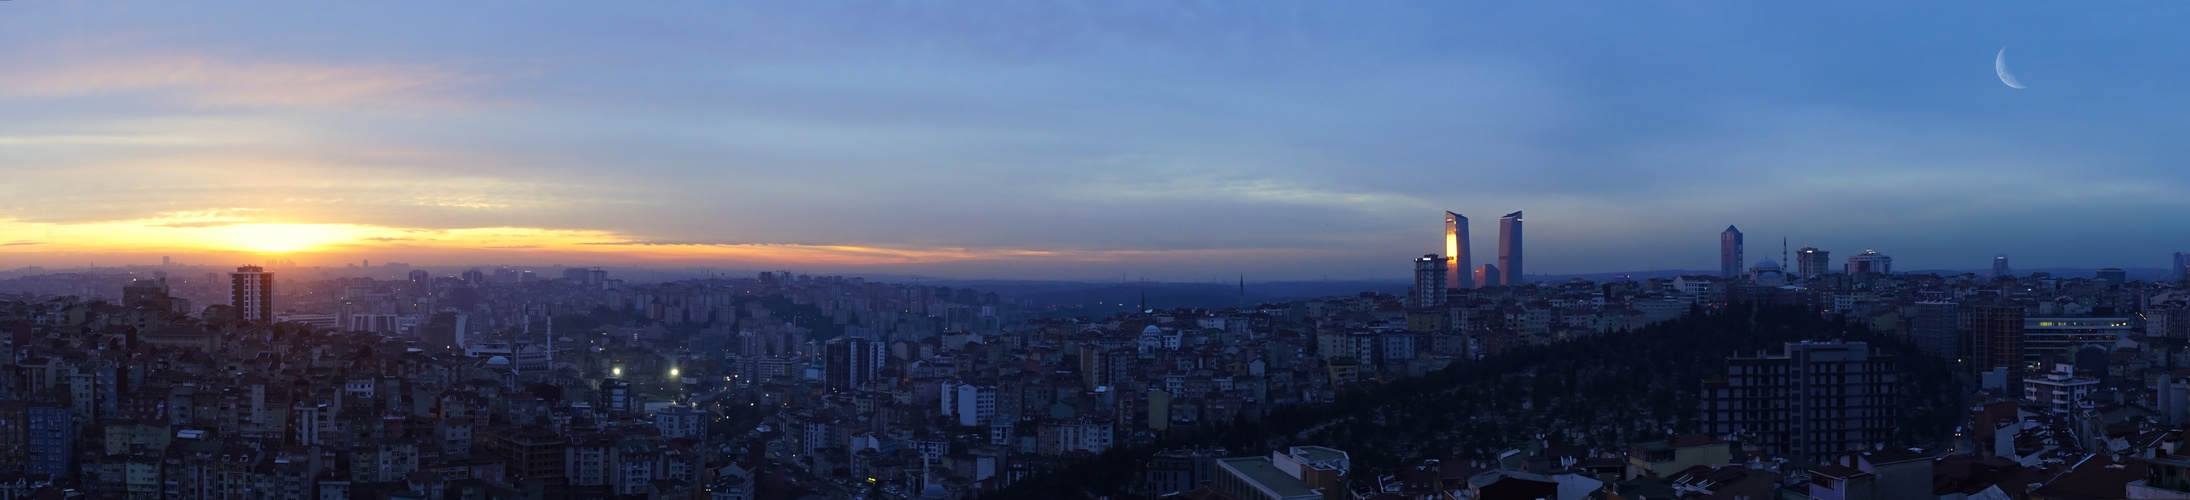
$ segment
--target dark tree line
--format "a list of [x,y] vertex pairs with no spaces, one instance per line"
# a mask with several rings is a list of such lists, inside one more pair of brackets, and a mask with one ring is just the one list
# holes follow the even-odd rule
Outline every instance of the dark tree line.
[[1904,340],[1873,334],[1866,327],[1795,308],[1762,308],[1736,304],[1707,314],[1701,311],[1643,328],[1512,350],[1479,361],[1458,363],[1441,371],[1339,396],[1333,403],[1277,408],[1261,419],[1178,430],[1151,445],[1114,449],[1100,457],[1023,479],[989,498],[1057,498],[1069,491],[1087,497],[1128,494],[1140,485],[1139,465],[1156,451],[1187,446],[1224,446],[1238,456],[1260,455],[1295,445],[1323,445],[1350,452],[1357,472],[1375,474],[1424,458],[1457,459],[1486,458],[1539,437],[1553,444],[1578,444],[1601,450],[1617,450],[1631,444],[1699,430],[1700,382],[1724,376],[1725,357],[1736,354],[1753,355],[1759,350],[1779,351],[1783,342],[1836,339],[1869,342],[1873,348],[1896,356],[1903,391],[1896,445],[1932,446],[1947,438],[1959,417],[1959,382],[1948,363],[1922,354]]

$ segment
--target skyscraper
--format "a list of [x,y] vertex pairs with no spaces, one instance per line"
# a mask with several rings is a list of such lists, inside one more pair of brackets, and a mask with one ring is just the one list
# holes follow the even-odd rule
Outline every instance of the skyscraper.
[[1468,219],[1460,214],[1447,211],[1446,216],[1445,253],[1446,257],[1447,285],[1452,288],[1469,289],[1479,285],[1467,275],[1473,267],[1471,260],[1471,247],[1469,239]]
[[1991,275],[1995,278],[2011,277],[2013,274],[2009,264],[2009,257],[2005,254],[1999,254],[1993,259]]
[[1501,272],[1494,264],[1486,264],[1474,271],[1475,282],[1487,284],[1485,285],[1503,283]]
[[1812,278],[1829,273],[1829,252],[1808,246],[1796,251],[1797,272],[1801,278]]
[[1525,282],[1523,264],[1522,211],[1517,211],[1504,216],[1499,220],[1500,238],[1497,265],[1501,285],[1517,285]]
[[272,323],[274,306],[273,299],[273,273],[265,271],[261,266],[239,266],[236,272],[231,273],[232,297],[231,305],[236,309],[241,319],[264,324]]
[[1720,258],[1721,272],[1721,278],[1735,278],[1743,275],[1744,260],[1743,235],[1735,226],[1730,225],[1726,230],[1721,233],[1721,254]]
[[1447,298],[1447,275],[1449,270],[1446,266],[1447,261],[1434,254],[1427,254],[1415,261],[1413,306],[1420,309],[1431,309],[1444,305]]

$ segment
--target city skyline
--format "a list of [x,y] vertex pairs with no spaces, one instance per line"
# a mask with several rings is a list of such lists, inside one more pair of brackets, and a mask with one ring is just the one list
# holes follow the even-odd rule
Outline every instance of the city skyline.
[[[1269,277],[1396,276],[1391,257],[1441,251],[1411,216],[1450,206],[1527,207],[1540,217],[1529,274],[1711,268],[1705,235],[1730,223],[1846,255],[1877,248],[1913,268],[1963,268],[2005,252],[2027,267],[2165,267],[2186,226],[2164,215],[2179,207],[2182,106],[2168,96],[2190,38],[2138,8],[2013,6],[1971,17],[1958,6],[1897,6],[1893,17],[1791,6],[1667,7],[1645,6],[1104,6],[1091,14],[1047,6],[898,6],[861,11],[808,6],[669,5],[649,12],[577,9],[513,14],[534,22],[494,23],[518,8],[457,5],[413,32],[401,7],[98,6],[17,2],[6,7],[0,39],[27,50],[1,54],[11,91],[0,102],[0,148],[16,181],[0,190],[0,267],[155,261],[160,255],[234,265],[272,254],[310,264],[375,259],[437,264],[488,262],[827,269],[963,277],[1090,279],[1122,273],[1177,278],[1240,273]],[[2022,90],[2000,84],[1993,65],[2012,59]],[[1865,43],[1847,43],[1836,23],[1866,26]],[[2105,240],[2097,249],[2057,243]],[[2053,238],[2021,238],[2034,226]]]

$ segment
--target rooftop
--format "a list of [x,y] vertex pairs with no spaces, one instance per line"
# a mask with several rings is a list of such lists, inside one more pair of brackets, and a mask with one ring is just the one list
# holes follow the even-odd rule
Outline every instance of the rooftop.
[[1219,459],[1220,464],[1238,472],[1241,476],[1260,485],[1281,498],[1316,495],[1316,491],[1307,487],[1301,480],[1290,475],[1279,469],[1266,458],[1258,457],[1233,458]]

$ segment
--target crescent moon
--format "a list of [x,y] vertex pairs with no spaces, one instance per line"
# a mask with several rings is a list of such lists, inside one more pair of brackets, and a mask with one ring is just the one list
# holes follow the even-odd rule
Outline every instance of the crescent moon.
[[2005,62],[2005,48],[2003,47],[1996,57],[1996,72],[2002,83],[2012,88],[2019,89],[2027,88],[2024,85],[2020,84],[2016,77],[2009,71]]

